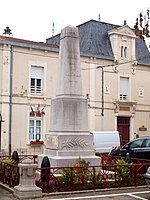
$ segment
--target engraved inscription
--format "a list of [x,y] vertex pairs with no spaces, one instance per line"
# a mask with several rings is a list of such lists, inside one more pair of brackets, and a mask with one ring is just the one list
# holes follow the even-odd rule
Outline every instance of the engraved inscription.
[[62,149],[65,149],[70,150],[76,148],[74,147],[78,147],[82,148],[90,145],[89,144],[86,140],[85,140],[78,137],[69,139],[68,140],[63,142],[62,145]]

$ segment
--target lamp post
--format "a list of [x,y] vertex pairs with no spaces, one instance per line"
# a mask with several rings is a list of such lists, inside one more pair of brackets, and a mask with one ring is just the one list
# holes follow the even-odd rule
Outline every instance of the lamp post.
[[2,118],[1,112],[0,114],[0,153],[1,151],[1,126],[2,122],[4,122],[4,120]]

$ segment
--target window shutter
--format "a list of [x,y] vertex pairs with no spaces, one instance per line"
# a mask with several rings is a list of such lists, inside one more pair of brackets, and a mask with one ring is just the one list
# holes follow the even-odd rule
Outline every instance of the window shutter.
[[120,81],[120,93],[123,94],[127,95],[128,94],[128,90],[129,80],[128,78],[121,78]]
[[32,78],[41,79],[43,78],[43,68],[41,67],[33,67],[32,65],[31,70],[31,76]]
[[128,96],[128,91],[129,83],[129,79],[127,78],[120,78],[120,100],[127,100]]

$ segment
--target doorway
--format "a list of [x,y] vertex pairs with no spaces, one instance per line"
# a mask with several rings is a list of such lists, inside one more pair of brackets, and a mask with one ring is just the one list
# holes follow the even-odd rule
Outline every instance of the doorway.
[[117,130],[119,131],[121,140],[121,145],[123,145],[127,143],[128,141],[129,143],[129,140],[130,136],[129,138],[130,133],[129,135],[130,125],[130,118],[128,117],[117,117]]

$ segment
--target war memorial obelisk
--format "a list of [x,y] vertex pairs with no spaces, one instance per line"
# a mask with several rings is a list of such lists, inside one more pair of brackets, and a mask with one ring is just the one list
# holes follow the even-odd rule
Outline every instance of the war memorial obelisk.
[[46,148],[43,154],[49,157],[51,167],[64,166],[73,166],[76,162],[79,157],[90,163],[90,165],[100,165],[100,158],[95,155],[93,144],[93,136],[89,133],[88,118],[88,108],[87,99],[83,97],[82,92],[82,85],[80,63],[80,56],[79,41],[78,28],[72,26],[68,26],[61,30],[60,42],[59,61],[57,82],[56,97],[52,100],[51,104],[51,108],[50,131],[46,135]]

